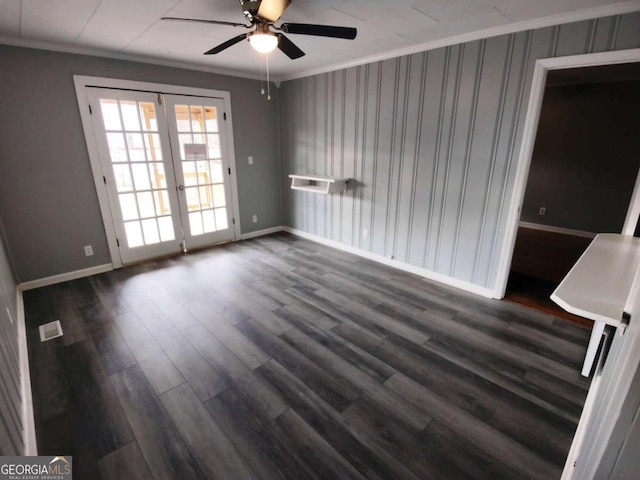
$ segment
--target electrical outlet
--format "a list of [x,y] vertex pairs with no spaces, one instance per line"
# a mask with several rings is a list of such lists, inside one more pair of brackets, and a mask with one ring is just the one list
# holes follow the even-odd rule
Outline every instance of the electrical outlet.
[[6,307],[7,314],[9,318],[10,323],[13,324],[13,319],[10,311],[8,307]]
[[93,250],[91,245],[88,245],[84,246],[84,251],[86,256],[92,256],[93,254]]
[[368,238],[369,230],[367,229],[363,229],[362,234],[363,239],[367,239]]
[[248,156],[248,163],[249,165],[253,165],[254,164],[254,160],[253,156]]
[[394,259],[394,255],[392,254],[388,254],[387,257],[388,259],[392,260]]
[[258,219],[257,215],[253,215],[252,219],[253,223],[258,223]]
[[540,216],[544,216],[546,213],[546,207],[540,207],[539,210],[539,214]]

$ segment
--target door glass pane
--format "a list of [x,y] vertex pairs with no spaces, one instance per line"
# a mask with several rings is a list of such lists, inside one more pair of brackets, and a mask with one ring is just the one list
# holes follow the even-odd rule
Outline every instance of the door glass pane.
[[216,209],[215,210],[215,215],[217,230],[224,230],[228,228],[228,225],[227,212],[226,208],[218,208]]
[[104,125],[106,130],[121,130],[120,116],[118,107],[117,100],[107,99],[101,99],[100,102],[102,114]]
[[212,183],[221,183],[224,181],[222,164],[222,160],[210,160],[210,166],[212,178]]
[[116,187],[118,192],[125,192],[132,191],[133,187],[132,180],[128,164],[115,164],[112,166],[116,183]]
[[208,150],[208,158],[216,159],[221,157],[220,140],[218,134],[207,134]]
[[154,198],[156,207],[156,211],[158,215],[171,215],[171,208],[169,202],[168,194],[167,190],[159,190],[154,192]]
[[200,211],[196,212],[189,213],[190,233],[194,236],[203,234],[203,226],[202,219]]
[[179,138],[180,150],[181,160],[186,160],[188,159],[185,153],[185,144],[191,144],[193,143],[193,139],[191,134],[179,134]]
[[131,194],[119,194],[119,199],[122,215],[124,221],[138,219],[138,213],[136,203],[135,196],[132,192]]
[[151,192],[143,192],[137,194],[138,204],[141,218],[147,218],[156,216],[154,205],[153,197]]
[[160,238],[157,225],[157,222],[155,218],[142,221],[142,226],[144,237],[145,245],[154,244],[160,242]]
[[189,119],[188,109],[186,105],[176,105],[174,110],[176,117],[176,123],[178,132],[187,132],[191,131]]
[[146,163],[137,163],[131,165],[136,190],[149,190],[151,186],[148,175],[148,169]]
[[192,131],[196,132],[200,132],[204,131],[204,118],[203,111],[202,107],[198,106],[191,106],[190,109],[191,117],[191,121]]
[[157,119],[155,113],[155,107],[153,103],[140,102],[139,105],[140,111],[140,115],[142,119],[142,130],[147,131],[157,131],[158,129]]
[[203,187],[199,187],[200,198],[201,208],[213,208],[213,200],[211,192],[211,186],[205,186]]
[[202,210],[203,225],[204,233],[208,233],[216,231],[216,227],[215,223],[214,212],[213,210]]
[[159,217],[158,222],[160,234],[161,241],[170,241],[175,239],[175,236],[172,218],[166,215],[165,217]]
[[198,172],[198,184],[203,185],[211,184],[211,179],[209,171],[209,162],[205,161],[199,161],[196,165]]
[[223,184],[213,185],[213,201],[216,207],[221,207],[226,206],[226,202],[224,186]]
[[157,189],[168,187],[167,186],[165,175],[164,166],[162,163],[149,163],[149,169],[152,188]]
[[137,102],[133,101],[121,101],[120,103],[124,126],[125,130],[132,131],[141,131],[140,124]]
[[145,148],[143,140],[142,134],[138,133],[127,133],[126,136],[129,155],[130,161],[146,161],[145,152]]
[[133,248],[138,247],[144,245],[144,243],[140,226],[140,222],[136,221],[132,222],[125,222],[125,230],[127,239],[127,243],[129,248]]
[[188,187],[190,188],[185,188],[185,193],[188,211],[200,210],[200,203],[198,191],[198,187]]
[[145,134],[144,137],[147,156],[149,161],[160,161],[163,159],[159,136],[158,134]]
[[121,133],[107,133],[106,136],[112,162],[127,162],[128,160],[124,139],[123,134]]
[[186,162],[182,162],[182,167],[184,179],[184,185],[188,186],[197,185],[197,173],[196,166],[195,162],[184,161]]
[[205,120],[206,128],[207,132],[218,132],[217,113],[215,107],[205,107]]

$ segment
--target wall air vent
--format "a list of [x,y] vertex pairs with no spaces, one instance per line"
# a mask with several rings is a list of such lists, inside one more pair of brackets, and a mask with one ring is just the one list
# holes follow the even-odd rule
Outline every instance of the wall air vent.
[[61,321],[57,320],[40,326],[39,330],[41,342],[47,341],[61,336],[63,335],[63,333],[60,322]]

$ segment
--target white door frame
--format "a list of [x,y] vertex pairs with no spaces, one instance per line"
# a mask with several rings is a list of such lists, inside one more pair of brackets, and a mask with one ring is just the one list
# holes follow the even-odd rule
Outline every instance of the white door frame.
[[[497,272],[497,276],[493,291],[494,298],[500,299],[504,297],[513,255],[520,216],[536,136],[546,80],[547,72],[551,70],[640,62],[640,48],[627,50],[542,59],[536,61],[532,82],[531,90],[524,127],[522,143],[515,176],[515,180],[510,202],[504,240],[500,254]],[[635,197],[640,203],[640,194]]]
[[97,194],[113,267],[118,268],[123,266],[119,252],[113,222],[110,216],[110,210],[106,188],[101,174],[102,168],[90,113],[86,87],[94,87],[153,92],[168,94],[222,98],[225,104],[226,119],[230,127],[226,128],[229,162],[231,168],[230,183],[233,207],[232,212],[233,217],[236,221],[233,225],[235,240],[241,237],[236,165],[233,134],[233,122],[230,92],[224,91],[172,85],[88,76],[74,75],[74,82],[83,129],[85,136]]
[[614,439],[614,435],[625,435],[624,427],[618,429],[617,434],[615,429],[631,387],[636,371],[640,364],[640,268],[638,268],[627,300],[623,310],[629,317],[627,328],[619,327],[613,331],[613,341],[607,358],[600,360],[587,396],[577,429],[563,471],[562,480],[593,480],[601,464],[608,460],[605,455],[610,442]]
[[629,208],[626,215],[625,222],[623,227],[622,234],[633,236],[635,232],[638,220],[640,216],[640,168],[638,173]]

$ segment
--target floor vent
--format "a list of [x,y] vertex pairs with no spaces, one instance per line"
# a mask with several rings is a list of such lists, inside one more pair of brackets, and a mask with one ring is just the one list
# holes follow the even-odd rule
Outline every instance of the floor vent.
[[44,324],[39,327],[39,329],[41,342],[47,341],[61,336],[63,335],[62,328],[59,320]]

